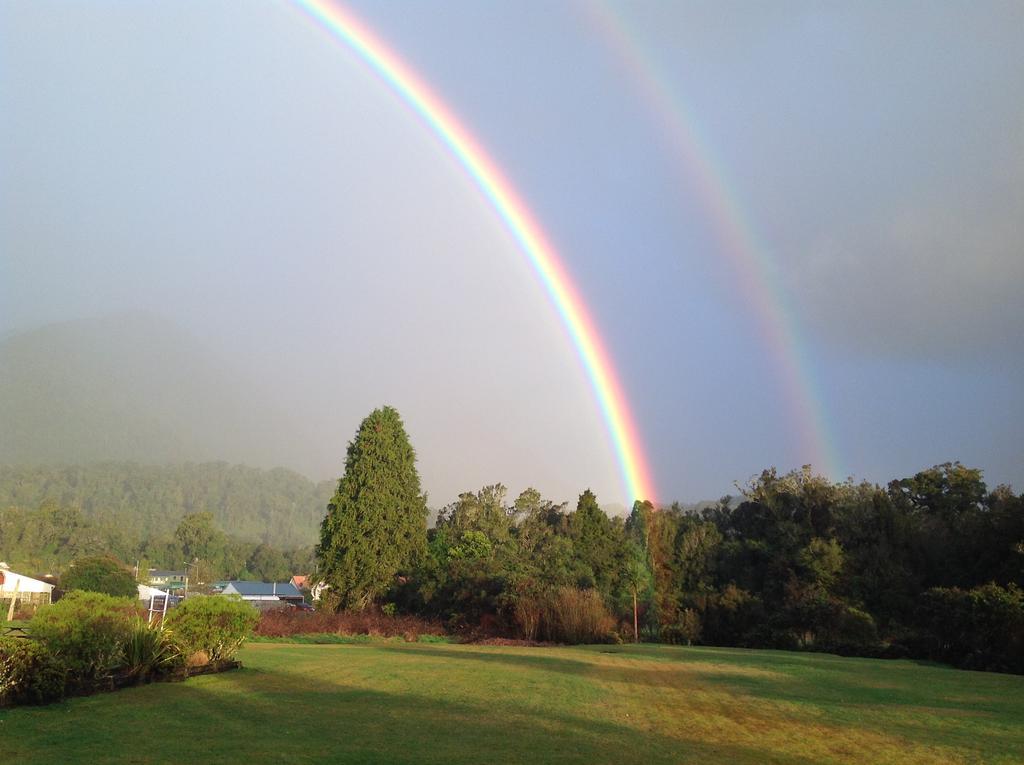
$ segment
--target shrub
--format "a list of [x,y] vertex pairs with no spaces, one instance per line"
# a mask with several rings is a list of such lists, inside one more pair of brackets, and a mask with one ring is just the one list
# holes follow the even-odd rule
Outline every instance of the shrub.
[[836,626],[836,645],[846,646],[850,648],[858,648],[870,649],[879,647],[879,638],[875,620],[868,612],[852,607],[846,607],[838,614]]
[[513,606],[513,616],[523,638],[531,641],[539,638],[550,641],[573,644],[586,643],[605,643],[616,640],[615,621],[607,609],[599,592],[593,589],[581,589],[573,587],[561,587],[537,594],[523,593],[516,596]]
[[670,644],[691,645],[700,639],[702,626],[699,614],[692,609],[685,609],[679,615],[678,621],[674,624],[662,628],[661,633],[662,641]]
[[30,628],[33,638],[38,640],[67,667],[70,686],[89,687],[96,679],[109,673],[121,663],[124,643],[130,631],[131,618],[136,615],[133,601],[97,593],[77,591],[67,594],[57,603],[41,608],[31,620]]
[[137,584],[131,572],[117,560],[109,556],[92,556],[75,561],[61,579],[61,586],[65,591],[80,590],[102,593],[117,597],[137,598]]
[[236,598],[217,595],[213,596],[191,596],[167,614],[163,624],[173,632],[175,642],[188,655],[203,651],[212,662],[231,659],[244,642],[252,633],[259,620],[259,612],[253,606]]
[[614,640],[615,621],[607,609],[599,592],[593,589],[583,590],[572,587],[560,587],[541,596],[542,610],[538,634],[546,640],[571,644],[590,643],[606,643]]
[[918,650],[930,658],[948,662],[969,669],[1024,672],[1024,590],[1012,583],[1005,588],[993,583],[968,590],[953,588],[932,588],[921,595],[916,615],[917,624],[920,634]]
[[151,674],[168,672],[183,662],[182,653],[174,641],[171,631],[149,626],[143,619],[137,617],[130,623],[128,633],[122,648],[120,666],[127,673],[141,678]]
[[433,635],[442,636],[446,633],[441,624],[410,615],[400,615],[390,616],[370,610],[332,613],[323,611],[308,612],[286,609],[263,612],[255,631],[256,635],[267,637],[289,637],[297,635],[325,634],[340,635],[378,635],[387,637]]
[[44,645],[35,640],[16,638],[0,638],[0,706],[11,704],[42,704],[61,699],[64,694],[66,679],[66,668]]
[[719,592],[713,593],[706,597],[703,613],[702,635],[704,643],[714,645],[752,647],[759,644],[758,632],[764,630],[767,617],[761,600],[751,593],[730,583]]
[[517,597],[514,604],[513,611],[514,617],[523,638],[531,641],[536,640],[541,624],[545,608],[545,603],[541,597],[525,594]]

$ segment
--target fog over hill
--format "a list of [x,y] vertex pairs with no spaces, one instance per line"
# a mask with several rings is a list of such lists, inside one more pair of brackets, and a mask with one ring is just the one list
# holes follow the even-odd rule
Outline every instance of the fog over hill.
[[172,323],[150,314],[136,312],[108,317],[55,324],[7,336],[0,343],[0,464],[57,463],[86,463],[101,460],[132,460],[145,463],[226,460],[264,467],[282,466],[297,467],[293,444],[289,443],[283,410],[253,377],[229,366],[200,339]]
[[[343,410],[353,408],[346,398],[344,381],[333,378],[310,389],[310,369],[291,367],[282,359],[275,367],[273,354],[258,360],[225,344],[224,338],[206,338],[154,313],[135,311],[33,327],[0,337],[0,465],[33,466],[83,466],[101,462],[130,462],[146,465],[179,465],[183,463],[224,462],[263,468],[283,467],[309,477],[311,481],[334,481],[343,473],[346,445],[359,419],[345,418]],[[420,469],[431,507],[440,508],[455,499],[458,491],[477,490],[471,468],[446,478],[454,493],[432,491],[430,463],[437,463],[450,436],[442,432],[428,432],[412,440],[419,449]],[[509,483],[511,498],[525,487],[514,480],[509,481],[502,472],[494,478]],[[610,515],[627,515],[629,507],[617,502],[605,507]],[[325,387],[341,397],[333,408],[327,407]],[[554,498],[575,507],[576,493]]]

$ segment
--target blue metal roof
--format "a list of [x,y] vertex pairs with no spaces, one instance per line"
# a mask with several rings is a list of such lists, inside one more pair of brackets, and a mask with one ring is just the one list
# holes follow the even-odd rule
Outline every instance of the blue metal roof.
[[302,593],[293,585],[289,582],[270,583],[253,581],[230,581],[225,584],[225,590],[229,587],[233,588],[237,593],[243,596],[261,596],[276,595],[280,597],[303,598]]

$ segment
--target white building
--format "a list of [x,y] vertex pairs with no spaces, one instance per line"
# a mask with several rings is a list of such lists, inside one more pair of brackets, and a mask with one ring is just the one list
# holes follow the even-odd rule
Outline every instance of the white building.
[[0,563],[0,600],[6,600],[16,597],[20,603],[42,604],[49,604],[52,600],[52,593],[54,585],[11,571],[5,563]]

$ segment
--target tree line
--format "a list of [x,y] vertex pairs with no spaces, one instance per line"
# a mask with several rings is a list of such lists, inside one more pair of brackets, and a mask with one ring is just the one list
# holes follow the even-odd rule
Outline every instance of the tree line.
[[927,657],[973,668],[1024,672],[1024,498],[1003,485],[989,491],[979,470],[953,462],[933,467],[886,485],[829,481],[806,468],[783,474],[770,468],[741,488],[740,495],[696,512],[676,504],[658,509],[648,502],[636,502],[626,518],[608,517],[591,491],[582,492],[574,507],[548,500],[531,488],[512,500],[500,484],[465,493],[441,511],[431,530],[412,451],[397,411],[385,407],[366,418],[348,449],[345,470],[321,527],[320,578],[329,586],[322,607],[333,609],[379,607],[445,620],[452,629],[488,629],[519,637],[566,639],[570,633],[592,639],[640,639],[717,645],[836,651],[850,655]]
[[[327,588],[319,606],[327,610],[378,609],[443,620],[452,631],[483,631],[531,639],[565,641],[632,640],[835,651],[857,655],[922,657],[983,669],[1024,670],[1024,498],[1005,485],[988,490],[980,470],[950,462],[886,484],[831,482],[806,468],[782,474],[770,468],[715,505],[697,509],[636,502],[627,517],[607,516],[593,493],[585,490],[573,505],[551,501],[531,488],[512,498],[500,483],[462,494],[439,512],[432,529],[410,442],[397,411],[386,406],[365,418],[347,450],[345,470],[334,491],[286,471],[263,471],[218,463],[157,468],[118,463],[81,467],[0,468],[0,543],[0,556],[27,573],[62,573],[75,560],[108,553],[140,568],[181,569],[188,560],[193,582],[229,578],[275,580],[312,572]],[[309,519],[320,520],[318,547],[310,547]]]
[[184,515],[210,512],[218,525],[240,540],[259,542],[286,549],[314,544],[326,505],[336,481],[313,482],[298,473],[281,468],[267,470],[219,462],[159,466],[122,462],[103,462],[85,465],[0,466],[0,512],[13,508],[36,510],[45,503],[81,511],[82,518],[116,535],[111,539],[116,543],[135,544],[140,540],[171,536]]
[[315,567],[314,550],[311,545],[283,549],[266,543],[240,539],[221,530],[210,512],[188,513],[167,532],[150,537],[135,535],[131,526],[122,523],[122,514],[87,516],[80,508],[63,506],[48,499],[34,511],[13,507],[0,511],[0,553],[11,567],[29,575],[64,575],[74,562],[102,556],[115,558],[131,568],[138,567],[138,578],[144,582],[149,568],[181,570],[188,564],[192,581],[209,583],[222,579],[286,580],[296,573],[307,573]]
[[0,559],[30,574],[61,574],[73,560],[106,553],[144,572],[147,567],[180,570],[186,561],[196,564],[202,581],[230,578],[285,580],[295,573],[306,573],[313,569],[312,547],[333,483],[315,483],[286,469],[265,470],[218,462],[162,466],[115,462],[76,466],[0,466]]

